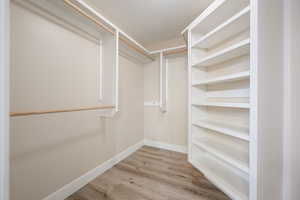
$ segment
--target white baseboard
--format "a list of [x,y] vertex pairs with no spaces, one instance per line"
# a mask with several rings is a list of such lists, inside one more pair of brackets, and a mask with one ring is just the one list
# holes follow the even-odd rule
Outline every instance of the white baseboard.
[[144,141],[142,141],[128,148],[124,151],[115,156],[111,159],[103,163],[102,164],[83,175],[76,179],[70,183],[62,187],[62,188],[51,194],[42,200],[63,200],[78,190],[103,173],[114,166],[115,165],[136,151],[144,145]]
[[147,146],[156,147],[154,148],[159,148],[172,151],[183,153],[187,153],[188,149],[186,146],[177,145],[165,143],[151,140],[144,140],[144,144]]
[[183,153],[187,153],[187,147],[183,146],[164,143],[150,140],[144,140],[128,148],[124,151],[122,152],[93,169],[81,176],[76,179],[45,198],[42,200],[63,200],[78,190],[103,173],[132,154],[144,145],[150,146],[154,147],[173,151]]

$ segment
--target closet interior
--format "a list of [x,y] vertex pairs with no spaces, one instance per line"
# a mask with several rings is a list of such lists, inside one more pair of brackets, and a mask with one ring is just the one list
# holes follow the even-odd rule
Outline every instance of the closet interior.
[[[179,35],[181,43],[177,45],[166,45],[160,49],[149,50],[103,15],[95,6],[97,2],[90,0],[11,0],[12,16],[10,110],[12,138],[12,200],[19,200],[23,195],[26,200],[54,200],[65,199],[85,186],[98,176],[109,170],[135,152],[145,160],[145,156],[138,150],[144,145],[187,154],[187,163],[179,163],[176,177],[185,176],[182,168],[190,163],[193,167],[187,167],[204,175],[209,182],[204,181],[197,176],[198,186],[194,181],[193,172],[189,173],[183,182],[192,187],[190,195],[204,195],[206,199],[263,200],[259,196],[265,188],[259,188],[260,184],[266,187],[265,181],[271,180],[271,172],[267,174],[266,153],[274,147],[260,143],[273,137],[269,134],[264,134],[269,121],[264,124],[258,122],[263,113],[269,113],[265,103],[259,107],[258,102],[274,97],[275,93],[267,97],[267,87],[269,83],[272,69],[262,67],[272,62],[270,57],[261,57],[258,50],[271,52],[270,43],[262,43],[262,32],[270,37],[270,32],[261,31],[270,19],[266,16],[258,23],[259,9],[268,10],[256,0],[207,0],[204,8],[191,20]],[[23,190],[20,183],[33,177],[28,175],[29,167],[40,163],[40,175],[51,171],[55,172],[56,167],[49,165],[50,170],[42,169],[44,165],[30,157],[28,161],[22,157],[39,150],[51,155],[55,153],[55,148],[48,147],[43,150],[42,145],[31,142],[18,134],[24,130],[29,137],[37,135],[43,124],[56,130],[61,129],[71,135],[81,130],[79,138],[84,138],[84,131],[79,128],[81,122],[86,123],[90,134],[97,138],[82,148],[82,152],[99,152],[95,154],[83,156],[85,165],[70,171],[67,178],[63,178],[63,172],[55,181],[60,186],[42,186],[36,195],[32,193],[33,188],[27,187],[28,191]],[[25,36],[48,32],[45,44],[40,37],[36,36],[38,43],[27,41],[19,35],[27,25],[25,20],[16,17],[22,15],[34,19],[33,15],[38,15],[38,20],[29,24],[24,32]],[[168,153],[173,157],[166,161],[156,157],[159,153],[154,149],[149,157],[164,166],[176,158],[175,153]],[[71,153],[75,150],[79,155],[81,147],[74,145],[73,150],[65,150],[62,160],[77,157]],[[42,19],[56,26],[38,29],[35,34],[30,28],[44,23]],[[54,47],[61,41],[65,41],[57,51],[45,52],[52,38]],[[57,121],[49,122],[61,114],[61,119],[70,120],[65,124]],[[36,51],[37,58],[30,52],[25,54],[27,47]],[[135,171],[142,173],[144,167],[135,167]],[[209,196],[205,191],[216,191],[217,194]],[[45,143],[46,138],[38,136],[38,140]],[[204,185],[204,190],[199,191],[194,188]],[[34,185],[39,185],[41,181],[36,177]],[[61,136],[55,135],[53,141],[57,142]],[[69,124],[73,119],[78,123],[73,126]],[[258,178],[262,171],[267,178]],[[92,165],[85,164],[97,157]],[[57,37],[59,30],[63,33],[58,40]],[[163,184],[171,182],[171,178],[166,180]],[[95,141],[104,143],[95,146]],[[142,160],[145,165],[152,162]],[[26,15],[23,9],[32,13]],[[68,59],[61,58],[68,53]],[[60,143],[67,141],[67,135]],[[129,184],[135,184],[132,177]],[[43,129],[42,133],[52,131]],[[166,192],[165,196],[174,194]],[[277,134],[273,140],[279,139]],[[77,141],[75,137],[70,143]],[[93,117],[93,122],[87,123]],[[263,90],[258,91],[259,85]],[[170,174],[165,171],[164,175]]]

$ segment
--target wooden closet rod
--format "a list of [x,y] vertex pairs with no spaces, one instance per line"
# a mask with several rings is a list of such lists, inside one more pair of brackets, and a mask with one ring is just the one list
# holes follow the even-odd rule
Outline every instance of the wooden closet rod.
[[[94,23],[98,26],[102,28],[110,33],[114,35],[116,35],[116,32],[111,28],[110,28],[96,19],[90,15],[88,14],[78,6],[71,2],[71,0],[64,0],[65,3],[71,7],[80,14],[88,19]],[[146,52],[142,49],[141,49],[137,46],[133,44],[128,40],[127,40],[125,36],[121,35],[120,35],[119,39],[134,50],[152,60],[154,60],[154,58],[152,57]]]
[[116,107],[114,106],[95,106],[91,107],[82,107],[69,109],[53,110],[38,111],[26,112],[11,112],[10,115],[11,117],[20,116],[37,115],[47,114],[54,113],[71,112],[81,111],[94,110],[98,110],[113,109]]
[[158,54],[162,53],[164,55],[170,55],[183,53],[187,52],[187,48],[186,45],[182,45],[180,46],[179,46],[168,48],[163,49],[159,50],[151,51],[150,54]]
[[127,45],[136,51],[140,53],[148,58],[153,61],[154,61],[154,58],[147,53],[143,50],[136,46],[132,44],[122,35],[120,35],[120,40],[122,41]]

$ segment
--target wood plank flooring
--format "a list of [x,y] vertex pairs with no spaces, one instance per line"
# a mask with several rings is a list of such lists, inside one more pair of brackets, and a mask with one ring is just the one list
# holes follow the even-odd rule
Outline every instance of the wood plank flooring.
[[227,196],[206,179],[202,174],[190,165],[187,161],[187,156],[184,154],[145,146],[129,157],[98,177],[81,189],[66,199],[67,200],[230,200]]

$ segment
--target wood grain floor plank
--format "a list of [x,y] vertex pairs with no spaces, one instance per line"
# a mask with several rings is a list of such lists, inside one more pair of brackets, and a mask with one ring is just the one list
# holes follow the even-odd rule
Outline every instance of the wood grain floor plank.
[[228,200],[230,199],[205,178],[202,173],[195,169],[192,165],[187,162],[187,156],[184,154],[145,146],[124,160],[92,181],[87,185],[70,196],[65,200]]
[[70,200],[110,200],[105,194],[96,190],[88,184],[88,185],[84,187],[78,191],[77,190],[76,195],[73,195],[67,199]]
[[203,174],[195,169],[196,168],[188,168],[177,165],[172,165],[168,164],[158,161],[140,157],[136,156],[133,156],[123,161],[124,163],[129,162],[136,162],[137,167],[138,166],[145,167],[145,166],[153,168],[153,169],[158,168],[162,168],[168,170],[173,171],[179,174],[183,174],[188,176],[197,177],[203,177]]
[[96,179],[90,184],[94,184],[94,186],[100,190],[105,192],[106,193],[110,193],[113,189],[115,187],[118,185],[125,185],[133,191],[141,196],[142,196],[147,199],[154,200],[168,200],[168,199],[165,195],[161,194],[157,194],[159,193],[153,191],[146,188],[141,185],[137,184],[133,179],[127,180],[123,180],[119,177],[109,176],[105,176],[100,179]]
[[150,191],[153,193],[156,193],[160,195],[164,195],[168,199],[180,200],[184,200],[185,199],[183,195],[179,194],[178,196],[177,194],[178,190],[171,186],[163,183],[161,183],[156,180],[151,179],[128,172],[115,168],[113,172],[114,173],[108,174],[109,178],[113,178],[117,181],[121,182],[126,185],[132,184],[138,186],[138,190],[141,191],[145,190]]
[[193,168],[190,164],[185,161],[186,162],[180,162],[179,160],[177,163],[175,159],[171,160],[173,159],[166,159],[158,156],[148,155],[144,153],[138,152],[137,151],[135,156],[140,156],[138,157],[142,158],[163,163],[170,165],[175,165],[181,167],[192,169]]
[[[186,199],[187,196],[189,200],[195,199],[199,199],[199,195],[205,199],[218,199],[219,191],[214,188],[216,190],[212,191],[209,191],[205,184],[201,186],[203,187],[197,187],[194,185],[185,183],[182,181],[170,178],[161,174],[150,173],[142,169],[138,170],[135,169],[125,165],[121,163],[122,164],[116,165],[116,168],[122,171],[122,173],[128,173],[128,175],[133,177],[135,176],[144,178],[148,183],[147,185],[151,184],[151,182],[154,187],[157,185],[164,185],[170,191],[172,190],[176,196],[180,195],[182,199]],[[211,187],[210,190],[212,190]]]
[[128,165],[129,168],[130,166],[134,170],[143,172],[149,175],[149,176],[163,178],[167,181],[173,182],[177,182],[179,184],[185,184],[185,186],[193,187],[197,187],[215,190],[216,189],[214,185],[210,183],[207,179],[201,178],[203,176],[190,176],[187,174],[181,173],[177,171],[174,171],[167,169],[157,167],[139,166],[137,167],[134,162],[130,161],[126,162],[123,162],[122,165]]

